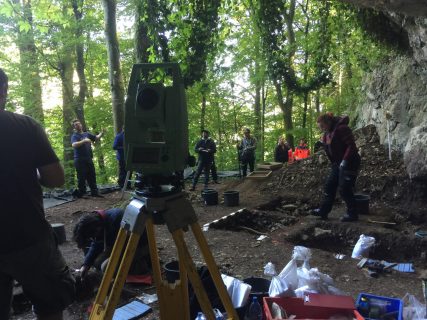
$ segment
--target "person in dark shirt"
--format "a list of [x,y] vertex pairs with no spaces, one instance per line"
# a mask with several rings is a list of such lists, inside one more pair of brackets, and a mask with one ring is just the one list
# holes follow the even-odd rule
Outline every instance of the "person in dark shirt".
[[255,164],[255,153],[257,142],[255,138],[251,136],[250,129],[245,127],[244,132],[244,136],[241,142],[238,146],[240,160],[242,164],[242,169],[243,177],[247,176],[247,169],[249,164],[249,172],[253,172]]
[[0,215],[1,219],[0,230],[0,319],[9,319],[12,297],[14,280],[21,284],[25,295],[30,299],[37,319],[62,319],[62,311],[73,301],[75,292],[75,283],[70,271],[66,264],[58,247],[52,228],[45,218],[41,185],[49,188],[62,186],[64,182],[64,172],[58,158],[53,150],[43,129],[35,120],[27,116],[16,114],[5,110],[8,85],[8,80],[4,71],[0,69],[0,143],[2,147],[2,154],[0,158]]
[[97,197],[101,197],[98,191],[96,180],[96,173],[93,161],[93,156],[91,144],[101,138],[102,132],[97,135],[94,135],[88,132],[83,132],[83,127],[79,120],[75,119],[72,123],[75,131],[71,137],[71,141],[74,152],[74,164],[76,169],[78,182],[78,190],[74,194],[78,197],[83,197],[86,193],[86,180],[91,191],[91,196]]
[[[75,226],[73,232],[73,238],[80,249],[82,249],[85,255],[83,264],[80,270],[81,276],[84,278],[89,270],[92,266],[99,270],[104,271],[119,231],[122,218],[124,214],[124,210],[120,208],[110,208],[112,209],[95,211],[87,214],[81,217]],[[145,231],[140,239],[129,273],[132,274],[143,274],[149,271],[151,265],[148,246],[148,241]]]
[[274,158],[276,162],[287,163],[289,159],[289,147],[284,138],[282,137],[280,137],[274,153]]
[[352,131],[349,127],[349,119],[347,116],[343,117],[336,117],[331,113],[327,113],[319,116],[317,122],[319,127],[324,133],[322,141],[325,151],[331,163],[331,171],[325,186],[325,195],[320,208],[313,211],[313,215],[319,216],[321,219],[326,220],[332,208],[338,188],[342,198],[345,202],[347,207],[347,212],[341,219],[342,222],[358,221],[358,216],[356,210],[356,205],[353,192],[354,185],[357,177],[361,161]]
[[195,147],[195,151],[199,154],[198,162],[198,166],[195,173],[190,191],[194,191],[200,175],[202,171],[204,171],[205,177],[204,184],[206,189],[209,182],[209,175],[211,168],[211,166],[214,160],[214,155],[216,152],[216,145],[214,141],[209,137],[209,131],[205,130],[202,130],[202,137],[197,143]]
[[113,147],[114,150],[116,150],[116,159],[118,160],[119,166],[119,172],[118,183],[121,188],[123,188],[125,182],[126,176],[125,162],[124,149],[124,130],[123,130],[117,134],[114,140]]

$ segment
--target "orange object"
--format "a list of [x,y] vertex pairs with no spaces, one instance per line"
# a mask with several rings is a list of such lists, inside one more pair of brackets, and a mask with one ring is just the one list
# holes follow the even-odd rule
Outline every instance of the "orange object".
[[140,284],[144,284],[151,285],[153,282],[151,275],[147,274],[145,275],[128,275],[126,279],[126,283]]
[[301,160],[309,157],[310,155],[310,150],[305,143],[304,145],[300,145],[296,147],[294,154],[295,160]]

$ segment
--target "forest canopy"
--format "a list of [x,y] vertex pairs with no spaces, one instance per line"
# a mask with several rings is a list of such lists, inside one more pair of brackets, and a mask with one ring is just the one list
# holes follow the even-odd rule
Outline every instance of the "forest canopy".
[[235,146],[245,127],[251,128],[258,141],[257,161],[272,160],[274,147],[279,137],[284,135],[291,145],[304,137],[312,147],[320,135],[315,120],[320,112],[331,111],[337,114],[348,113],[354,119],[364,75],[395,53],[391,49],[375,42],[365,31],[357,9],[337,1],[311,0],[237,0],[233,1],[119,0],[0,0],[0,66],[9,75],[9,97],[6,109],[31,116],[43,125],[66,170],[68,187],[74,184],[73,156],[70,140],[73,119],[79,119],[85,129],[94,133],[104,130],[104,137],[93,147],[99,183],[115,182],[117,165],[112,145],[116,133],[122,128],[124,119],[124,103],[130,71],[134,63],[178,62],[184,75],[189,116],[190,151],[199,137],[202,129],[209,130],[217,145],[216,163],[220,170],[236,169],[237,163]]

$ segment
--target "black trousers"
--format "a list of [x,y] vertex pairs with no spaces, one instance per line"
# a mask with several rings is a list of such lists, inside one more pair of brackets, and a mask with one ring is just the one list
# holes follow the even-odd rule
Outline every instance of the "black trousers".
[[204,184],[207,185],[208,185],[209,180],[209,176],[212,163],[211,162],[207,162],[199,161],[197,169],[193,179],[193,187],[195,187],[202,172],[203,170],[204,172],[204,177],[205,175]]
[[119,170],[118,183],[121,188],[123,188],[126,179],[126,175],[127,173],[125,167],[125,162],[122,158],[120,161],[119,159]]
[[255,157],[253,156],[248,156],[250,157],[246,157],[241,160],[242,166],[242,170],[243,176],[244,178],[247,174],[248,164],[249,166],[249,172],[253,172],[254,170],[255,161]]
[[92,159],[75,159],[74,164],[76,169],[78,182],[78,189],[81,195],[86,194],[86,180],[88,184],[92,194],[98,194],[98,190],[96,182],[96,174],[94,164]]
[[358,168],[351,171],[343,170],[337,165],[332,165],[330,174],[326,182],[325,187],[325,195],[320,207],[320,215],[326,218],[332,209],[336,194],[338,188],[339,192],[347,207],[347,214],[350,216],[357,216],[357,213],[355,209],[356,203],[354,197],[353,189],[357,178]]
[[215,162],[215,160],[211,165],[211,172],[213,181],[217,182],[218,181],[217,168]]

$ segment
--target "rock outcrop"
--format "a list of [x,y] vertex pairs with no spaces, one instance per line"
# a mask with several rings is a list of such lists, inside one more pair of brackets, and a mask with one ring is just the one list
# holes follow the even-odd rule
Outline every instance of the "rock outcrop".
[[365,99],[358,111],[357,127],[363,127],[369,124],[375,124],[382,144],[388,145],[388,133],[392,148],[403,152],[408,175],[412,178],[427,178],[427,6],[425,1],[391,0],[378,1],[348,0],[350,2],[360,6],[367,6],[383,11],[389,20],[404,30],[409,47],[405,55],[395,58],[367,75],[362,87]]

